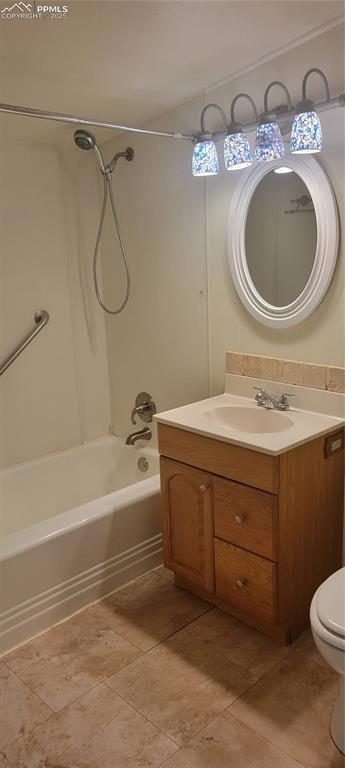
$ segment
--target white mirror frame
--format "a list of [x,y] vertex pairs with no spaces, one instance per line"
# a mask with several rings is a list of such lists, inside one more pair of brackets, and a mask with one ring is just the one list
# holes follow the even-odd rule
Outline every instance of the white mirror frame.
[[[238,296],[251,315],[263,324],[275,328],[286,328],[297,324],[308,318],[321,302],[330,284],[337,260],[339,236],[338,227],[338,213],[334,193],[327,175],[314,157],[289,155],[282,159],[259,163],[239,178],[239,182],[233,195],[228,217],[228,259],[232,277]],[[280,307],[271,305],[258,293],[249,273],[245,247],[245,229],[250,202],[257,186],[265,175],[276,168],[286,165],[300,176],[309,190],[315,210],[317,230],[317,241],[314,265],[309,279],[301,294],[289,305]]]

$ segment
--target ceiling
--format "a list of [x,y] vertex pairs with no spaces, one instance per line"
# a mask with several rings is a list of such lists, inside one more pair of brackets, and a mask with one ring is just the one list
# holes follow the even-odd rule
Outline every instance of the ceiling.
[[[258,0],[225,1],[211,0],[66,0],[69,9],[66,20],[0,20],[0,83],[1,101],[55,111],[68,112],[121,123],[140,125],[217,82],[224,80],[317,29],[343,13],[345,3],[334,0],[274,0],[270,2]],[[64,127],[50,122],[0,115],[0,130],[3,135],[23,136],[23,126],[26,138],[55,139],[64,134]],[[6,4],[0,1],[0,9]]]

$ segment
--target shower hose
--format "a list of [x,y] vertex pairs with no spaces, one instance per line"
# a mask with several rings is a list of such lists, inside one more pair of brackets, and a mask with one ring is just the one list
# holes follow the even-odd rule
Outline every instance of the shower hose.
[[[93,257],[93,273],[94,285],[97,299],[100,305],[105,312],[111,315],[118,315],[124,308],[128,301],[130,293],[130,286],[131,282],[129,268],[124,241],[122,235],[116,209],[112,186],[112,171],[107,168],[103,174],[103,200],[100,220]],[[104,223],[108,194],[110,199],[112,213],[118,236],[124,265],[126,273],[126,279],[127,283],[125,296],[122,302],[118,308],[112,309],[106,306],[101,296],[98,283],[97,270],[97,265],[99,254],[99,249]]]

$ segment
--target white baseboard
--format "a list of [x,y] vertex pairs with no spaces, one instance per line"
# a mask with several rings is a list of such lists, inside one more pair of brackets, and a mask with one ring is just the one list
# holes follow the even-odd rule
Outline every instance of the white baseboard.
[[[162,563],[162,536],[160,534],[142,542],[134,547],[94,566],[59,584],[47,590],[35,595],[29,599],[0,614],[0,653],[3,654],[49,628],[105,595],[113,591],[158,566]],[[44,573],[41,580],[44,584]]]

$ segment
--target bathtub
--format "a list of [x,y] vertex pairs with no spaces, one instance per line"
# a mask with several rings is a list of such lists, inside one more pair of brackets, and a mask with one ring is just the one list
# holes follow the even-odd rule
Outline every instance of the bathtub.
[[[119,438],[107,436],[96,441],[3,470],[0,474],[0,585],[0,653],[5,652],[58,622],[95,600],[159,565],[162,561],[162,542],[159,515],[158,451],[150,447],[126,446]],[[138,459],[147,468],[144,472],[138,466]]]

